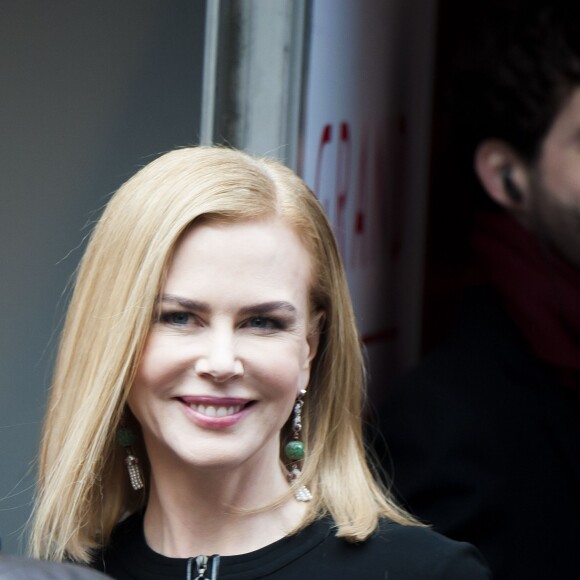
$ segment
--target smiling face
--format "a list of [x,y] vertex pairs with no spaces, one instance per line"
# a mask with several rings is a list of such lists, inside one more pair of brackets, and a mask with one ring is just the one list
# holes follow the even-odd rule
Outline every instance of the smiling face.
[[192,468],[232,468],[250,462],[279,462],[280,430],[290,415],[297,395],[308,385],[311,361],[316,352],[317,334],[311,334],[309,298],[311,260],[295,232],[278,219],[230,224],[206,224],[195,226],[178,243],[159,302],[159,315],[152,325],[134,385],[129,396],[129,406],[141,425],[152,470],[162,463]]

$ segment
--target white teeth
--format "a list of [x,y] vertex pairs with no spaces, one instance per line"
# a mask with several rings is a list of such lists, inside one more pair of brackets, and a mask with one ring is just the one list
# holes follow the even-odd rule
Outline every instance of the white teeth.
[[238,412],[242,409],[243,405],[232,406],[228,406],[230,407],[207,405],[209,406],[202,405],[190,404],[189,406],[194,410],[199,413],[209,417],[223,417],[232,415]]

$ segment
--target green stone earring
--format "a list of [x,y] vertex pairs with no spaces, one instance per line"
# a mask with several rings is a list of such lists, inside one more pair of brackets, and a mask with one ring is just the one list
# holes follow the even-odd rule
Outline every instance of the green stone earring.
[[[307,390],[302,390],[295,403],[294,409],[293,426],[293,431],[292,440],[287,443],[284,449],[284,453],[291,463],[288,475],[288,480],[292,483],[298,479],[301,474],[301,472],[298,466],[298,462],[304,459],[305,452],[304,449],[304,444],[300,439],[300,433],[302,429],[301,416],[302,408],[304,404],[303,398]],[[295,491],[295,498],[299,501],[305,502],[313,499],[313,496],[306,486],[302,485]]]
[[135,437],[133,431],[122,423],[118,428],[116,436],[117,443],[125,449],[126,454],[125,461],[127,468],[131,485],[135,491],[142,489],[144,485],[138,459],[135,455],[132,447]]

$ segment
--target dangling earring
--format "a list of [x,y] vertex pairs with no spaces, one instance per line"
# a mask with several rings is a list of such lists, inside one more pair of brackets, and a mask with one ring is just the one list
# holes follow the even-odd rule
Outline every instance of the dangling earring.
[[[301,417],[301,413],[304,403],[303,398],[307,391],[302,389],[297,399],[294,407],[293,428],[293,433],[292,440],[286,444],[284,451],[287,458],[292,462],[288,474],[288,479],[291,483],[297,479],[301,474],[299,467],[297,462],[303,460],[304,456],[304,445],[299,436],[302,429]],[[296,500],[304,502],[312,500],[313,496],[306,486],[303,485],[298,488],[295,493]]]
[[131,485],[134,490],[141,490],[144,486],[142,475],[139,466],[139,460],[135,455],[132,448],[135,439],[133,431],[122,423],[118,428],[116,437],[117,443],[125,449],[126,454],[125,461],[127,468]]

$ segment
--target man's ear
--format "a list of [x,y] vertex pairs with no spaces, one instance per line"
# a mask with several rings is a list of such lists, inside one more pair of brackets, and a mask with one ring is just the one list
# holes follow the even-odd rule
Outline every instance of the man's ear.
[[529,169],[525,163],[512,147],[502,140],[494,139],[489,139],[484,141],[477,147],[474,160],[475,170],[483,187],[491,198],[506,210],[520,217],[524,217],[529,204]]

